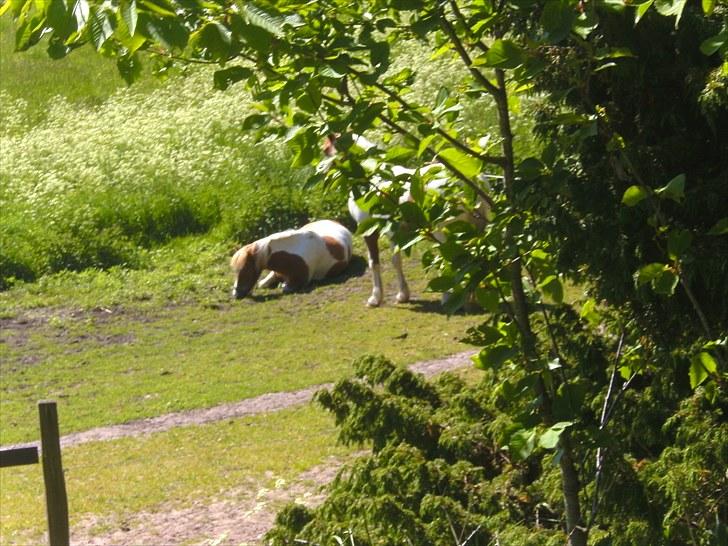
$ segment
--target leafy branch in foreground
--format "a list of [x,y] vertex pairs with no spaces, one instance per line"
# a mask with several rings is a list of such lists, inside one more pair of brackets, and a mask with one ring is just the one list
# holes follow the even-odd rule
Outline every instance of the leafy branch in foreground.
[[[385,213],[396,242],[406,248],[420,241],[430,241],[422,260],[437,275],[430,288],[452,293],[446,308],[455,312],[473,296],[490,314],[470,337],[481,349],[475,361],[492,379],[483,391],[496,399],[481,418],[496,448],[474,464],[465,451],[447,464],[472,463],[478,488],[496,487],[504,474],[517,480],[527,514],[506,503],[484,506],[493,499],[482,490],[463,501],[456,487],[446,487],[444,498],[427,505],[419,484],[453,478],[428,459],[441,438],[437,397],[426,387],[409,380],[403,406],[377,402],[377,392],[356,381],[341,387],[352,400],[330,400],[332,410],[344,412],[342,440],[373,439],[376,454],[360,466],[357,495],[335,509],[373,514],[360,540],[397,533],[387,515],[408,522],[401,540],[428,544],[428,532],[465,513],[457,529],[480,528],[484,537],[548,527],[548,539],[575,546],[631,542],[712,544],[724,536],[727,518],[722,504],[724,452],[691,458],[665,421],[688,422],[686,406],[704,412],[709,428],[691,439],[710,446],[725,436],[725,333],[728,329],[728,248],[724,205],[728,200],[728,136],[717,129],[728,125],[726,4],[709,0],[699,5],[678,0],[639,4],[572,0],[455,1],[379,0],[363,3],[342,0],[226,3],[153,0],[113,3],[40,4],[11,0],[2,7],[17,19],[17,49],[27,49],[48,33],[51,54],[59,56],[86,42],[119,62],[130,80],[145,48],[168,57],[220,62],[215,81],[220,90],[241,81],[253,93],[259,112],[244,120],[243,128],[285,138],[294,152],[294,167],[317,164],[322,137],[340,132],[343,152],[328,172],[311,181],[370,197],[371,211]],[[429,176],[392,177],[392,163],[414,166],[436,158],[448,172],[438,192],[428,189]],[[518,101],[528,95],[535,99],[529,131],[539,138],[532,148],[517,146],[527,136],[512,129]],[[393,50],[405,40],[418,40],[431,52],[431,60],[414,67],[397,65]],[[678,495],[674,487],[680,472],[705,491],[703,512]],[[661,467],[670,453],[682,462],[647,488],[639,484],[647,468]],[[397,489],[378,497],[377,464],[398,476]],[[444,57],[449,69],[437,85],[421,77],[428,63]],[[483,201],[490,207],[483,230],[461,220],[463,212],[475,213]],[[365,151],[354,145],[353,134],[374,133],[381,145]],[[572,303],[564,297],[566,283],[583,286],[592,296]],[[346,411],[376,420],[363,430],[346,426]],[[480,472],[503,461],[522,469],[522,475]],[[371,191],[369,180],[378,175],[393,181],[386,192]],[[394,409],[412,422],[404,429],[391,420]],[[492,168],[499,177],[489,186],[480,175]],[[618,364],[621,396],[612,398],[617,379],[612,362]],[[409,487],[417,490],[417,504],[404,503]],[[411,460],[420,471],[395,474]],[[407,183],[413,200],[397,203]],[[420,83],[428,92],[411,92]]]

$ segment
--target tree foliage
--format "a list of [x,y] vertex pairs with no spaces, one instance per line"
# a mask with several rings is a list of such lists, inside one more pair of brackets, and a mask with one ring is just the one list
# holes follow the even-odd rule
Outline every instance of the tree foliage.
[[[213,82],[218,89],[243,83],[257,100],[260,111],[243,121],[245,129],[287,138],[298,167],[318,163],[322,138],[337,132],[342,154],[311,181],[354,191],[371,210],[390,214],[386,222],[402,249],[425,241],[424,263],[436,273],[431,289],[452,292],[446,308],[454,312],[473,296],[491,315],[470,337],[482,348],[474,362],[492,374],[495,401],[489,411],[500,412],[504,425],[488,437],[500,453],[530,469],[528,482],[545,498],[560,539],[573,545],[641,542],[718,544],[726,532],[724,451],[707,448],[725,439],[726,333],[728,329],[728,132],[727,6],[721,1],[648,0],[640,5],[618,1],[535,0],[422,0],[205,2],[194,0],[136,0],[115,2],[7,0],[0,11],[11,11],[17,20],[17,49],[27,49],[48,35],[48,53],[57,58],[86,43],[115,60],[126,78],[133,81],[146,51],[164,71],[178,61],[220,64]],[[387,470],[405,460],[430,461],[438,449],[437,395],[412,379],[394,406],[355,381],[322,400],[341,420],[343,441],[373,440],[375,464]],[[397,510],[411,540],[426,544],[429,520],[421,519],[426,488],[417,489],[418,506],[404,503],[406,491],[377,493],[388,472],[376,472],[364,462],[358,471],[367,478],[351,490],[371,500],[375,526]],[[433,86],[425,96],[409,93],[427,71],[396,63],[395,49],[407,39],[422,42],[435,59],[449,59],[447,85]],[[449,183],[438,192],[427,188],[434,171],[406,178],[393,176],[391,164],[419,165],[434,158],[442,164]],[[536,97],[531,112],[536,146],[520,146],[512,115],[520,97]],[[421,475],[402,475],[402,483],[413,486],[437,478],[438,469],[423,463]],[[708,428],[688,441],[680,424],[701,415]],[[564,302],[566,282],[585,286],[589,295],[581,301]],[[351,136],[373,130],[380,145],[363,151]],[[387,191],[372,192],[367,182],[375,175],[394,181]],[[488,532],[520,517],[507,511],[490,522]],[[483,230],[460,220],[463,210],[486,221]],[[687,499],[676,484],[683,482],[702,500],[700,506]],[[451,518],[466,509],[448,493]],[[405,182],[410,185],[412,201],[398,203]],[[348,418],[367,425],[361,431]]]

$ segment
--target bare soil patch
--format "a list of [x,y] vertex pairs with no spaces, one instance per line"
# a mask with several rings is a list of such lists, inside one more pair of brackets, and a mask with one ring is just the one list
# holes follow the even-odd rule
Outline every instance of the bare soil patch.
[[249,484],[247,488],[229,491],[213,499],[195,500],[188,506],[181,508],[170,505],[153,512],[140,512],[127,517],[88,518],[73,528],[71,543],[86,546],[176,546],[185,544],[205,546],[234,546],[259,544],[267,531],[272,528],[277,511],[285,504],[292,501],[313,507],[321,503],[325,497],[322,490],[335,476],[345,461],[333,458],[307,471],[290,484],[278,479],[272,488],[265,488],[257,484]]

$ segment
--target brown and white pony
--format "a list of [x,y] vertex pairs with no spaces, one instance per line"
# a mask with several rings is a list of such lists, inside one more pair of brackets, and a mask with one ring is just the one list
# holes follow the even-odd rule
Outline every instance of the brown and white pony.
[[311,281],[335,276],[343,272],[350,262],[352,255],[352,234],[347,228],[336,222],[329,220],[320,220],[308,224],[299,229],[292,229],[277,233],[258,240],[244,246],[234,254],[231,260],[231,267],[236,275],[232,293],[235,298],[240,299],[250,293],[264,270],[271,271],[257,286],[269,289],[282,282],[284,293],[302,289]]
[[[367,301],[367,306],[374,307],[381,305],[383,298],[383,288],[379,255],[379,230],[364,236],[369,256],[369,266],[372,276],[372,292]],[[410,298],[410,291],[402,269],[402,261],[399,247],[393,246],[392,251],[392,262],[398,279],[398,291],[396,295],[396,303],[402,303],[408,302]],[[413,169],[395,165],[390,166],[391,173],[398,178],[402,176],[424,175],[431,170],[441,169],[445,173],[444,165],[437,163],[431,163],[418,169]],[[336,135],[328,135],[321,149],[326,157],[319,165],[318,170],[323,172],[329,168],[337,153],[336,144]],[[371,217],[370,213],[362,209],[358,204],[354,195],[350,193],[348,201],[348,209],[353,219],[359,224]],[[475,215],[465,213],[460,218],[476,224],[484,225],[488,210],[487,204],[480,202]],[[440,177],[429,181],[426,185],[426,189],[440,192],[442,187],[449,180],[445,177]],[[372,189],[385,190],[392,183],[374,175],[369,182]],[[366,151],[376,146],[363,136],[353,135],[354,144]],[[399,200],[400,204],[412,200],[408,184],[405,184],[405,191]],[[435,233],[435,237],[442,241],[445,235]],[[448,299],[446,293],[442,300]],[[483,180],[487,182],[484,176]]]

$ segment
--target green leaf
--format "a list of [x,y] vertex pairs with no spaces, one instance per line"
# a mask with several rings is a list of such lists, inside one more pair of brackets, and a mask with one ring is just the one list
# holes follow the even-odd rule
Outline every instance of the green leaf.
[[634,58],[635,56],[633,52],[629,48],[623,47],[616,47],[612,48],[608,48],[600,49],[594,58],[598,60],[612,59],[625,58]]
[[218,60],[225,61],[228,59],[231,45],[231,32],[228,28],[221,24],[216,22],[211,22],[204,25],[190,36],[190,44],[192,48],[205,51],[211,57]]
[[518,348],[507,344],[500,343],[498,344],[483,348],[478,354],[476,358],[476,366],[480,369],[492,369],[497,370],[506,362],[518,355]]
[[679,277],[671,270],[666,270],[651,283],[653,288],[656,293],[667,296],[672,296],[679,281]]
[[599,324],[602,319],[601,314],[597,311],[596,306],[596,301],[592,298],[588,298],[584,303],[580,311],[580,317],[586,319],[590,324],[595,325]]
[[5,0],[1,6],[0,4],[0,17],[1,17],[8,11],[9,11],[13,3],[9,0]]
[[713,55],[715,53],[725,45],[728,40],[728,29],[724,28],[720,33],[709,38],[703,41],[700,46],[700,49],[703,54],[707,56]]
[[379,74],[389,68],[390,60],[390,45],[386,40],[381,42],[373,42],[369,44],[370,56],[370,64],[377,69]]
[[415,151],[410,148],[402,146],[394,146],[389,148],[385,154],[384,161],[396,164],[402,164],[415,155]]
[[541,24],[546,33],[547,41],[551,43],[557,43],[566,38],[569,34],[576,17],[577,12],[570,3],[564,0],[548,0],[541,15]]
[[572,31],[583,39],[586,40],[589,36],[599,25],[599,20],[595,10],[587,10],[578,16],[572,26]]
[[120,11],[130,36],[134,36],[136,30],[138,19],[136,0],[122,0],[120,7]]
[[545,431],[539,438],[538,445],[546,449],[552,449],[556,447],[563,432],[569,427],[571,427],[574,423],[570,421],[563,421],[555,424]]
[[452,262],[461,257],[467,255],[467,251],[463,245],[456,241],[451,239],[448,239],[438,245],[439,252],[447,261]]
[[649,283],[655,292],[664,295],[672,295],[679,281],[679,277],[675,273],[667,264],[659,263],[651,263],[639,269],[635,276],[635,282],[638,287],[643,285]]
[[497,313],[500,308],[500,296],[497,290],[491,287],[478,287],[475,292],[476,299],[479,305],[485,310],[491,313]]
[[233,66],[228,68],[216,71],[215,72],[213,78],[215,88],[221,90],[226,90],[231,85],[240,81],[248,78],[253,75],[253,71],[247,67],[237,66]]
[[414,73],[411,68],[405,68],[402,70],[384,79],[384,85],[390,85],[394,86],[409,85],[413,79]]
[[416,202],[406,201],[399,206],[399,211],[404,221],[408,223],[411,227],[418,228],[427,223],[427,220],[419,205]]
[[294,157],[292,161],[292,166],[297,167],[301,167],[309,165],[318,154],[318,144],[313,129],[302,129],[296,132],[293,137],[289,140],[289,144],[295,153]]
[[[47,20],[47,24],[56,31],[56,35],[65,40],[70,34],[76,30],[75,23],[75,19],[66,4],[64,0],[50,0],[46,14]],[[10,5],[9,1],[6,5]]]
[[702,6],[703,10],[706,15],[711,15],[713,12],[715,4],[715,0],[702,0]]
[[634,21],[636,26],[647,12],[654,2],[654,0],[649,0],[637,5],[636,8]]
[[381,224],[379,219],[375,217],[369,217],[357,225],[356,235],[366,236],[370,235],[379,229]]
[[689,248],[692,242],[692,235],[690,231],[683,229],[674,229],[668,235],[668,254],[671,259],[676,260],[682,257]]
[[435,109],[443,108],[446,102],[450,95],[449,89],[447,87],[441,86],[438,92],[435,102]]
[[436,133],[432,133],[422,138],[418,147],[417,153],[417,157],[421,157],[425,152],[429,146],[432,142],[432,141],[436,139],[438,135]]
[[680,174],[672,179],[667,185],[655,191],[654,193],[662,198],[669,198],[679,203],[684,197],[685,180],[686,180],[685,174]]
[[70,48],[64,45],[62,41],[55,36],[53,36],[49,41],[47,52],[50,58],[56,60],[60,59],[64,57],[70,52]]
[[335,69],[330,65],[324,65],[320,70],[320,74],[325,77],[335,79],[340,79],[344,77],[345,73],[340,72]]
[[105,9],[96,9],[92,11],[90,21],[90,32],[92,41],[97,51],[100,50],[103,45],[113,34],[113,29],[109,15],[109,12]]
[[479,175],[483,170],[482,161],[479,159],[469,155],[456,148],[447,148],[438,152],[438,156],[464,175],[465,177],[473,179]]
[[708,232],[707,235],[721,235],[728,234],[728,217],[724,217],[717,222]]
[[189,35],[187,30],[181,22],[172,18],[153,18],[147,13],[139,12],[139,21],[137,30],[143,35],[148,38],[155,41],[167,49],[183,49],[187,44]]
[[322,98],[320,89],[316,83],[312,81],[306,87],[304,91],[296,99],[297,106],[306,112],[313,114],[317,112],[322,102]]
[[455,313],[465,305],[467,298],[467,293],[462,290],[456,290],[448,294],[443,304],[443,309],[446,313],[451,314]]
[[25,51],[39,42],[42,34],[42,26],[43,18],[42,17],[35,17],[31,19],[27,19],[17,27],[15,38],[15,47],[16,51]]
[[175,12],[175,7],[171,4],[165,0],[138,0],[140,5],[146,8],[150,11],[164,17],[173,18],[177,16]]
[[508,444],[509,451],[516,457],[522,460],[524,460],[530,456],[536,445],[536,431],[532,429],[522,429],[513,433],[510,438]]
[[655,0],[655,7],[660,14],[667,17],[674,16],[676,17],[675,28],[678,28],[683,11],[687,3],[687,0]]
[[424,182],[420,176],[414,176],[411,181],[410,186],[410,194],[414,202],[421,206],[423,204],[425,196]]
[[518,45],[511,41],[499,39],[492,44],[485,56],[484,61],[487,66],[506,69],[515,68],[521,65],[524,61],[526,57],[524,52]]
[[563,286],[557,275],[550,275],[538,285],[543,292],[545,296],[555,303],[560,305],[563,301]]
[[428,284],[428,289],[437,292],[445,292],[451,289],[456,285],[456,281],[452,275],[444,275],[439,277],[433,278]]
[[632,207],[636,205],[643,200],[648,197],[648,190],[644,186],[634,185],[628,188],[625,192],[622,198],[622,203],[630,207]]
[[689,374],[691,388],[694,389],[701,384],[708,378],[710,374],[715,374],[717,371],[717,364],[713,357],[708,352],[702,352],[692,357]]
[[117,60],[117,68],[120,74],[127,84],[130,85],[141,75],[142,64],[137,55],[131,55],[127,56],[121,57]]
[[528,157],[519,164],[517,168],[517,172],[524,181],[533,181],[541,175],[544,168],[543,163],[538,158],[532,157]]
[[270,116],[263,114],[252,114],[244,118],[242,126],[243,130],[247,130],[256,129],[262,127],[270,122]]

